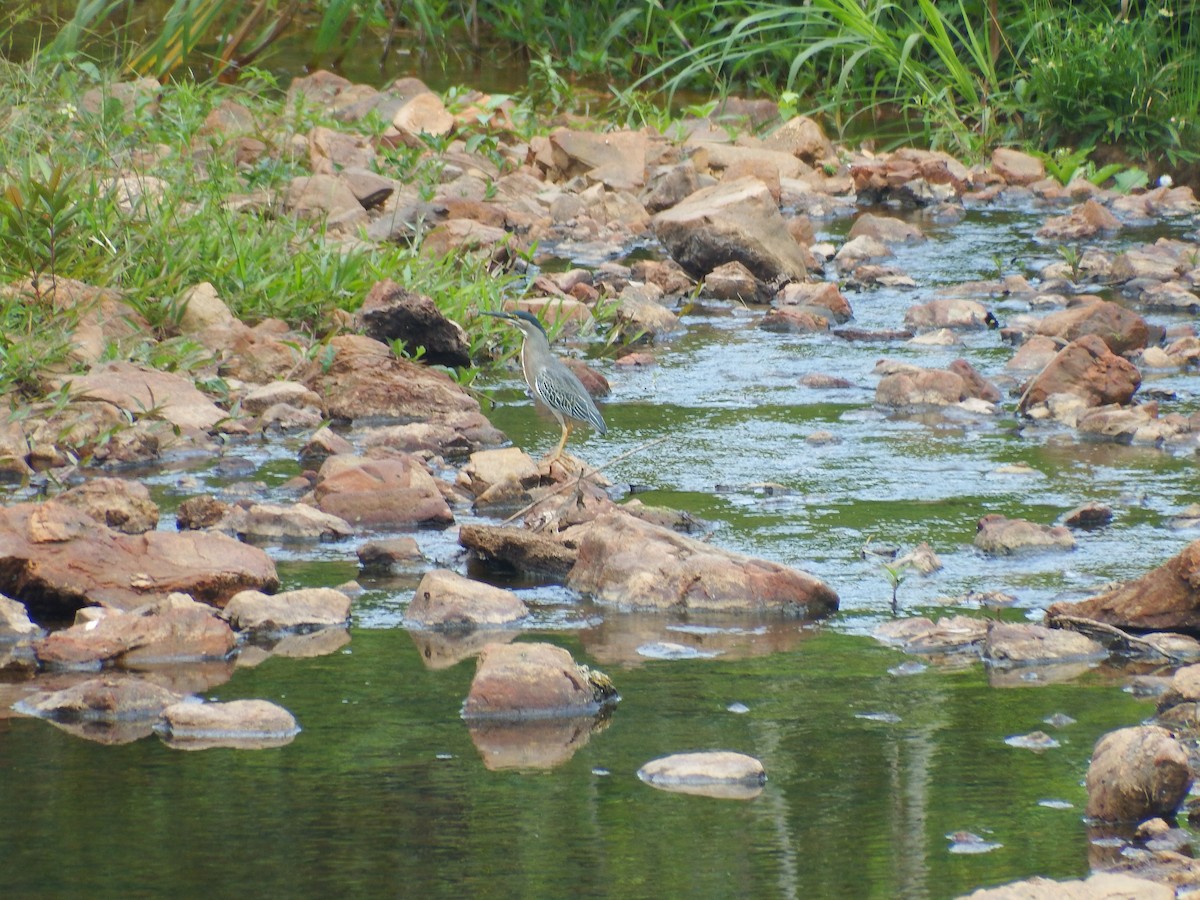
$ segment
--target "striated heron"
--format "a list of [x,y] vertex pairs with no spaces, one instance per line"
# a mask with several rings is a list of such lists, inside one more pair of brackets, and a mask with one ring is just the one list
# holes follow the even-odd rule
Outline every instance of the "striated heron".
[[562,429],[562,436],[555,450],[547,458],[551,463],[560,457],[576,422],[589,424],[603,436],[607,431],[604,420],[586,389],[576,376],[551,351],[547,334],[539,320],[527,311],[485,311],[484,314],[499,318],[519,328],[524,338],[521,350],[521,362],[525,380],[534,396],[548,407],[557,419]]

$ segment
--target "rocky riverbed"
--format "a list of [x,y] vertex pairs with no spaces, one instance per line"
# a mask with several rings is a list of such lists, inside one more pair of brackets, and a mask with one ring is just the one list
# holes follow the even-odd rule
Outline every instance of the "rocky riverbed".
[[[1075,678],[1100,664],[1154,672],[1140,687],[1162,692],[1154,725],[1114,733],[1097,745],[1089,779],[1089,817],[1131,826],[1118,855],[1098,862],[1188,887],[1200,880],[1172,826],[1193,779],[1196,702],[1197,546],[1180,539],[1200,518],[1182,508],[1168,540],[1180,546],[1088,598],[1038,590],[1022,601],[996,582],[949,599],[950,613],[890,618],[884,591],[869,602],[811,547],[791,547],[787,559],[725,542],[688,511],[646,505],[628,496],[661,447],[616,436],[617,461],[598,469],[601,440],[551,465],[513,444],[491,419],[504,418],[439,368],[471,366],[464,322],[447,321],[435,300],[382,278],[355,313],[323,323],[323,342],[275,320],[240,322],[209,283],[196,283],[182,304],[177,329],[214,355],[212,371],[183,375],[113,358],[112,349],[151,330],[116,290],[59,279],[34,293],[79,308],[74,374],[59,374],[60,399],[22,407],[0,434],[4,471],[15,484],[0,514],[0,613],[6,708],[111,744],[157,735],[171,747],[277,747],[297,739],[305,724],[269,701],[200,702],[215,687],[270,654],[305,657],[345,650],[362,585],[407,577],[402,618],[432,668],[478,655],[478,668],[461,710],[488,768],[560,766],[619,710],[620,670],[597,671],[552,644],[553,622],[502,583],[557,585],[599,621],[637,613],[681,630],[608,636],[599,664],[786,651],[839,608],[864,617],[880,640],[948,667],[981,659],[998,684]],[[285,135],[226,100],[195,137],[196,153],[229,153],[247,168],[280,156],[308,167],[282,191],[227,198],[236,214],[311,218],[314,240],[334,245],[416,240],[427,254],[481,254],[499,267],[525,267],[528,291],[508,303],[561,325],[565,345],[584,346],[598,310],[610,306],[629,348],[600,371],[573,360],[595,395],[649,377],[702,326],[806,353],[816,346],[856,362],[819,371],[742,373],[751,381],[782,379],[817,403],[902,423],[919,443],[947,430],[964,439],[1014,424],[1029,441],[1140,448],[1190,465],[1200,443],[1196,396],[1197,202],[1190,188],[1164,185],[1127,194],[1048,178],[1040,160],[1009,149],[972,168],[944,154],[910,149],[878,154],[835,145],[805,118],[759,129],[762,106],[728,103],[717,119],[681,122],[673,133],[590,130],[574,122],[522,143],[503,124],[506,108],[481,96],[454,111],[412,79],[378,90],[320,72],[292,83],[288,103],[310,103],[346,126]],[[979,508],[973,541],[896,545],[885,514],[857,554],[891,579],[893,605],[917,591],[925,601],[948,558],[977,572],[996,558],[1051,571],[1123,514],[1082,490],[1059,520]],[[986,279],[933,286],[903,261],[978,210],[1033,210],[1046,260]],[[640,777],[661,788],[746,801],[771,777],[753,757],[691,754],[646,762]],[[284,591],[277,564],[305,553],[355,560],[357,580]],[[386,170],[380,148],[406,147],[441,157],[442,177],[432,197]],[[135,217],[161,194],[152,155],[105,177]],[[787,484],[739,476],[771,468],[746,450],[731,493],[760,502],[795,493]],[[217,460],[204,478],[172,479],[168,511],[147,490],[182,460]],[[261,449],[295,468],[268,489],[255,483]],[[159,103],[158,84],[128,83],[111,91],[120,102]],[[841,442],[838,417],[801,438],[816,454]],[[497,146],[490,156],[466,150],[484,109]],[[204,390],[206,374],[219,374],[231,391],[220,398]],[[419,361],[397,358],[388,342],[424,348]],[[1017,605],[1032,622],[976,613]],[[384,125],[369,138],[349,126],[370,116]],[[699,476],[713,495],[730,472]],[[545,642],[511,641],[529,631],[550,632]],[[1051,747],[1040,731],[1021,746]],[[863,352],[880,358],[864,373]]]

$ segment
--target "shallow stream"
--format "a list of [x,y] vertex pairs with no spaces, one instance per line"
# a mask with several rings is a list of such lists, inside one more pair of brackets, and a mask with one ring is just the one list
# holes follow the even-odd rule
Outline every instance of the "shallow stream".
[[[1157,449],[1087,442],[1060,428],[1020,423],[1008,398],[1001,416],[895,415],[874,408],[875,362],[884,356],[939,367],[962,355],[989,377],[1001,376],[1011,352],[993,331],[966,334],[960,348],[848,342],[825,335],[780,335],[755,328],[763,310],[704,301],[684,318],[685,331],[656,348],[657,366],[633,370],[599,362],[614,388],[603,408],[610,430],[606,439],[580,431],[571,449],[596,465],[661,436],[667,441],[616,463],[606,474],[646,502],[685,510],[711,525],[713,543],[804,568],[828,581],[841,594],[842,612],[823,624],[696,620],[613,614],[553,585],[515,584],[536,612],[522,639],[549,640],[610,675],[624,699],[597,732],[546,732],[542,749],[560,759],[552,768],[505,768],[524,749],[510,735],[469,730],[458,714],[475,666],[453,643],[431,646],[403,629],[403,614],[419,575],[363,581],[348,645],[318,658],[268,658],[201,693],[220,699],[256,697],[278,701],[295,714],[304,731],[279,750],[180,752],[152,738],[113,748],[79,739],[38,720],[0,716],[0,888],[6,896],[306,896],[551,897],[945,897],[1028,875],[1079,876],[1098,853],[1082,820],[1084,774],[1095,739],[1152,712],[1123,689],[1129,673],[1095,666],[1064,684],[971,666],[922,668],[867,636],[890,613],[891,587],[879,559],[862,553],[863,545],[932,545],[946,567],[930,577],[908,574],[897,591],[903,613],[941,613],[941,598],[996,589],[1018,597],[1006,619],[1035,618],[1051,599],[1085,596],[1110,579],[1141,575],[1195,538],[1168,521],[1195,499],[1195,459]],[[858,328],[900,328],[905,310],[941,285],[994,276],[997,258],[1011,271],[1032,272],[1056,253],[1029,241],[1044,210],[972,211],[956,225],[921,223],[930,241],[900,250],[896,260],[922,287],[848,294]],[[167,529],[180,499],[206,492],[277,500],[296,465],[301,436],[232,448],[225,461],[183,460],[144,476],[162,505]],[[770,780],[756,800],[734,801],[662,793],[637,781],[638,766],[668,752],[710,748],[736,749],[762,759]],[[1089,499],[1112,505],[1116,520],[1105,529],[1080,534],[1077,551],[997,559],[971,547],[978,517],[993,511],[1046,523]],[[352,542],[271,548],[285,587],[337,585],[359,576]],[[538,455],[554,445],[558,427],[529,403],[516,374],[482,387],[496,399],[490,417],[517,444]],[[430,563],[466,570],[452,530],[415,535]],[[1145,387],[1176,391],[1175,409],[1195,408],[1195,374],[1147,375]],[[1061,743],[1042,753],[1006,746],[1004,738],[1042,728]],[[1000,846],[985,853],[956,853],[948,836],[966,830]],[[810,371],[845,377],[849,390],[813,390],[798,381]],[[1002,321],[1026,308],[1003,300],[993,308]],[[850,222],[835,221],[818,237],[839,240]],[[1042,721],[1058,712],[1077,721],[1058,729]],[[831,431],[836,443],[806,443],[814,431]],[[1136,244],[1151,235],[1130,231],[1121,240]]]

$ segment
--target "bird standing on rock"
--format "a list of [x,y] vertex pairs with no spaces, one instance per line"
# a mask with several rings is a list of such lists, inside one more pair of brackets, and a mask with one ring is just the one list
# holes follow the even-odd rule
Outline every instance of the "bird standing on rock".
[[534,397],[544,403],[552,412],[562,428],[562,436],[556,448],[547,458],[548,463],[556,461],[562,454],[569,436],[576,422],[589,424],[604,436],[607,432],[606,424],[587,390],[575,375],[551,350],[545,329],[536,317],[526,311],[485,311],[484,314],[501,319],[519,328],[523,335],[521,361],[524,378]]

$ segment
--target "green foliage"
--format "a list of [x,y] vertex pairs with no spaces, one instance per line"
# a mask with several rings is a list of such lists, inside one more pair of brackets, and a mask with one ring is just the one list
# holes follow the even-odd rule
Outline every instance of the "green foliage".
[[44,156],[35,155],[26,159],[20,172],[5,185],[0,200],[0,238],[5,242],[5,251],[0,260],[0,271],[9,279],[29,279],[37,296],[42,293],[41,274],[48,274],[51,286],[62,266],[69,266],[81,252],[81,235],[76,227],[82,208],[78,199],[77,173],[68,173],[60,162],[52,165]]

